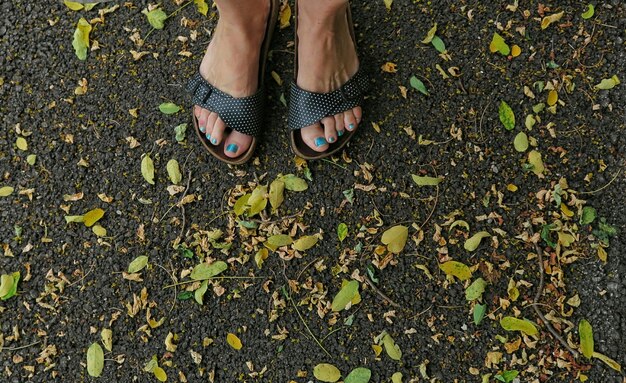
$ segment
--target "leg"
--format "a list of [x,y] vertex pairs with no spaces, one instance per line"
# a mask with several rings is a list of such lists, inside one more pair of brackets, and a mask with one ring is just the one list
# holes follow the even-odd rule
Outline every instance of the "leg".
[[[355,47],[350,33],[350,29],[346,16],[346,9],[349,5],[347,0],[303,0],[298,2],[298,63],[299,69],[296,81],[299,86],[307,91],[320,92],[329,92],[337,89],[351,78],[358,71],[359,63]],[[322,152],[328,149],[328,144],[336,141],[338,136],[343,135],[345,129],[352,130],[356,129],[361,119],[362,114],[361,107],[350,110],[324,119],[319,123],[306,127],[301,130],[303,141],[315,151]]]
[[[270,4],[268,0],[215,0],[220,17],[212,39],[200,66],[200,73],[211,84],[235,97],[242,97],[254,94],[258,89],[258,77],[260,54],[260,50],[264,37]],[[233,131],[225,137],[226,126],[216,113],[196,106],[194,112],[198,120],[200,130],[212,144],[217,145],[225,139],[226,155],[232,158],[238,157],[247,150],[252,141],[252,137]]]

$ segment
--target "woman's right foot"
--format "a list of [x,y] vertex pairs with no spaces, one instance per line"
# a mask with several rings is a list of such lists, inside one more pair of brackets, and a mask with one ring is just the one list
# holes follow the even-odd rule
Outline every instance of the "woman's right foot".
[[[200,66],[199,71],[203,78],[216,88],[236,98],[249,96],[254,94],[258,91],[259,83],[259,69],[261,49],[267,27],[270,5],[269,0],[216,0],[217,5],[220,16],[211,41]],[[231,158],[237,158],[247,151],[251,144],[253,137],[244,134],[236,131],[226,132],[227,127],[218,114],[195,105],[194,113],[198,121],[198,127],[210,143],[217,146],[224,140],[225,155]]]
[[[354,42],[351,35],[351,27],[348,22],[347,15],[348,2],[344,0],[320,0],[316,1],[300,0],[298,4],[298,70],[296,82],[299,87],[310,92],[328,93],[338,89],[357,73],[359,66],[359,62]],[[342,113],[324,118],[319,122],[301,129],[301,135],[304,143],[317,152],[325,152],[346,130],[351,131],[356,129],[361,120],[362,112],[360,106]]]

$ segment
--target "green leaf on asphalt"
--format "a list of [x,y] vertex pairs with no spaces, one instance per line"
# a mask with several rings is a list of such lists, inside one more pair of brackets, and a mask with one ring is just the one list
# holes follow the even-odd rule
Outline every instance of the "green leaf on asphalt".
[[216,276],[220,274],[228,268],[227,264],[222,261],[216,261],[210,264],[203,263],[196,265],[193,270],[190,276],[193,280],[206,280]]
[[203,299],[206,292],[208,288],[208,281],[204,280],[199,288],[194,291],[194,298],[197,303],[201,305],[203,305]]
[[9,186],[3,186],[5,187],[0,187],[0,197],[6,197],[10,195],[14,192],[14,188]]
[[403,375],[401,372],[397,372],[393,374],[391,378],[392,383],[402,383]]
[[610,367],[615,370],[619,372],[621,372],[621,365],[612,359],[598,352],[594,351],[592,355],[593,357],[601,360]]
[[528,137],[525,132],[519,132],[516,136],[514,140],[514,147],[516,151],[520,152],[524,152],[527,150],[529,146],[529,142]]
[[598,84],[594,86],[594,88],[602,90],[607,90],[611,89],[620,84],[620,81],[616,75],[615,75],[610,78],[606,79],[604,79]]
[[386,352],[389,357],[394,360],[398,361],[400,360],[402,356],[402,352],[399,347],[395,342],[393,338],[387,333],[386,332],[382,339],[383,345]]
[[590,206],[584,206],[582,210],[582,214],[579,221],[581,225],[585,225],[590,224],[596,219],[596,209]]
[[194,0],[194,2],[196,5],[197,9],[199,13],[205,16],[207,16],[208,10],[209,8],[206,2],[206,0]]
[[493,36],[490,45],[490,51],[493,53],[498,52],[502,55],[507,56],[510,54],[510,49],[509,45],[507,45],[503,37],[496,32]]
[[70,10],[75,11],[81,10],[84,8],[84,4],[77,2],[66,0],[64,0],[64,3]]
[[181,107],[173,103],[169,102],[165,103],[163,103],[159,105],[159,109],[162,113],[167,115],[174,114],[180,111]]
[[16,145],[18,149],[22,151],[26,151],[28,148],[28,144],[25,138],[21,137],[17,137],[16,141]]
[[371,370],[363,367],[358,367],[351,371],[348,375],[344,380],[344,383],[368,383],[371,378]]
[[95,208],[97,209],[93,209],[83,215],[83,222],[87,227],[91,227],[103,217],[105,213],[105,211],[99,208]]
[[588,19],[594,16],[595,10],[595,8],[593,4],[588,4],[587,9],[582,15],[581,15],[583,19]]
[[289,245],[293,243],[293,239],[288,235],[282,234],[278,234],[280,235],[274,235],[269,237],[267,240],[268,243],[276,248]]
[[267,205],[268,200],[267,197],[267,186],[263,185],[258,185],[252,192],[248,200],[247,199],[247,204],[249,207],[248,216],[251,217],[259,213],[264,210]]
[[485,315],[487,306],[486,304],[476,304],[474,307],[473,315],[473,319],[474,323],[478,326],[482,321]]
[[470,279],[472,275],[471,271],[468,266],[460,262],[456,261],[448,261],[438,266],[446,275],[455,277],[462,281]]
[[73,40],[72,45],[75,51],[77,57],[81,60],[86,60],[88,48],[89,48],[89,35],[93,27],[84,18],[80,18],[73,36]]
[[128,269],[128,273],[132,274],[140,271],[147,266],[149,260],[148,256],[138,256],[129,264]]
[[508,331],[520,331],[528,335],[533,336],[538,334],[538,331],[534,324],[528,320],[515,318],[515,317],[508,316],[500,319],[500,324],[502,328]]
[[276,179],[270,184],[269,191],[269,201],[273,211],[276,211],[281,204],[283,203],[284,199],[284,194],[285,184],[281,179]]
[[160,382],[165,382],[167,381],[167,377],[166,373],[161,367],[157,366],[156,366],[153,371],[153,373],[156,379]]
[[142,175],[146,181],[150,184],[154,185],[155,184],[154,179],[155,174],[154,163],[149,154],[146,154],[143,158],[141,164],[141,171]]
[[513,111],[509,105],[505,101],[501,101],[499,108],[499,118],[504,127],[508,130],[513,130],[515,127],[515,116]]
[[83,223],[84,221],[84,216],[82,215],[80,216],[64,216],[66,223]]
[[336,382],[341,378],[341,374],[338,368],[331,364],[324,363],[320,363],[314,367],[313,374],[315,378],[322,382],[332,383]]
[[471,252],[477,249],[481,242],[483,238],[486,238],[491,236],[491,234],[485,231],[482,231],[475,234],[464,242],[464,249]]
[[35,154],[31,154],[27,156],[26,161],[31,166],[35,164],[37,156]]
[[438,36],[434,36],[431,42],[432,44],[438,52],[443,53],[446,51],[445,43]]
[[406,244],[408,237],[408,227],[400,225],[395,226],[390,228],[383,233],[381,240],[382,243],[386,245],[389,251],[396,254],[400,253],[404,248]]
[[167,15],[161,8],[157,8],[149,12],[146,8],[141,12],[147,17],[148,21],[153,28],[158,29],[163,29],[164,25],[164,21],[167,19]]
[[291,191],[300,192],[308,189],[308,185],[305,180],[292,174],[289,174],[282,177],[281,179],[284,183],[287,190]]
[[428,97],[429,93],[425,86],[423,82],[413,75],[410,79],[410,86],[417,90]]
[[500,374],[495,375],[494,377],[502,382],[507,383],[511,383],[518,376],[519,372],[520,371],[514,370],[507,370]]
[[347,236],[348,232],[348,228],[346,224],[344,223],[340,223],[337,228],[337,232],[338,238],[340,241],[341,243]]
[[581,319],[579,323],[579,327],[580,347],[582,353],[588,360],[592,357],[594,351],[594,347],[593,330],[591,325],[586,319]]
[[106,237],[107,233],[107,231],[105,228],[98,224],[92,226],[92,232],[98,237]]
[[351,280],[341,288],[334,298],[331,306],[332,310],[338,312],[344,310],[346,307],[354,298],[358,293],[359,285],[358,281]]
[[92,343],[87,352],[87,370],[89,375],[93,377],[100,377],[103,370],[104,364],[104,355],[103,351],[101,347],[98,343]]
[[471,301],[478,300],[476,299],[481,299],[487,285],[487,283],[484,279],[479,277],[465,290],[466,300]]
[[174,159],[170,159],[167,164],[166,167],[170,180],[173,184],[177,185],[181,182],[182,178],[182,174],[181,174],[178,161]]
[[187,123],[182,123],[184,124],[177,125],[174,129],[175,134],[175,138],[177,142],[183,142],[185,139],[185,135],[187,127]]
[[243,214],[249,209],[248,202],[248,201],[251,196],[251,194],[246,194],[238,198],[234,205],[233,209],[235,213],[235,214],[239,216]]
[[414,183],[420,186],[435,186],[442,182],[444,178],[445,177],[437,177],[419,176],[412,174],[412,179]]
[[156,355],[153,355],[153,356],[149,362],[147,363],[146,364],[143,369],[145,372],[152,373],[157,366],[158,368],[158,361]]
[[301,251],[305,251],[313,247],[318,241],[318,237],[316,236],[304,236],[296,240],[292,245],[292,247],[296,250]]
[[19,271],[9,274],[3,274],[0,278],[0,300],[6,300],[14,296],[17,292],[17,288],[19,281],[21,275]]

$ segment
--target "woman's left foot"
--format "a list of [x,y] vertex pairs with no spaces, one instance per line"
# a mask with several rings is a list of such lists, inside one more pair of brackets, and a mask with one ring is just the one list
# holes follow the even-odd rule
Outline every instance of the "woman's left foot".
[[[351,27],[348,22],[347,15],[348,2],[344,0],[338,0],[310,1],[298,1],[298,73],[296,82],[299,87],[310,92],[328,93],[338,89],[357,73],[359,66],[359,62],[355,46],[351,34]],[[362,111],[359,106],[348,111],[324,118],[319,122],[301,129],[301,135],[304,143],[317,152],[325,152],[346,130],[351,131],[356,129],[361,120]]]

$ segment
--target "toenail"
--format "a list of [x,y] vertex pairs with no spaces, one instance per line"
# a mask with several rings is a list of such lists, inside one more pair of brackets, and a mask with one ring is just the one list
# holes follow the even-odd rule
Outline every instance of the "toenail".
[[216,138],[212,138],[211,141],[212,144],[217,145],[218,141]]
[[324,137],[319,137],[315,139],[315,143],[316,147],[320,147],[326,145],[327,143],[327,142]]
[[354,124],[349,124],[348,129],[349,130],[351,131],[352,130],[356,127],[355,126]]
[[209,140],[210,142],[211,138],[211,135],[207,133],[206,136],[207,140]]
[[205,133],[206,128],[204,126],[200,126],[199,129],[202,133]]
[[340,130],[339,132],[338,130],[338,135],[339,137],[343,136],[344,132],[344,130]]
[[335,138],[333,137],[329,137],[328,142],[332,143],[335,142]]
[[227,146],[226,150],[227,152],[236,153],[238,149],[238,146],[235,144],[231,144]]

